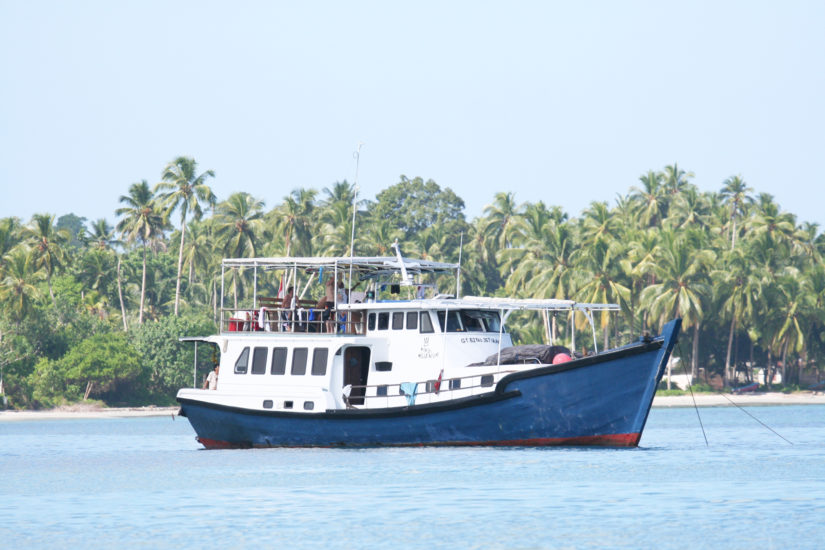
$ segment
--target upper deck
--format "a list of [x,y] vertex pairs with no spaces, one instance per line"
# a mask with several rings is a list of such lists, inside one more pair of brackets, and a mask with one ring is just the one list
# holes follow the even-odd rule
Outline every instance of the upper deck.
[[328,335],[367,335],[383,324],[381,319],[396,319],[400,315],[410,316],[414,312],[430,312],[422,322],[432,322],[435,332],[489,331],[486,321],[469,319],[480,315],[465,312],[496,312],[495,330],[503,334],[507,317],[514,311],[568,312],[581,311],[593,323],[592,312],[619,309],[615,304],[583,304],[572,300],[495,298],[472,296],[459,297],[460,264],[404,259],[396,247],[396,257],[272,257],[224,259],[222,263],[220,314],[220,332],[252,332],[287,333],[294,336],[324,333]]

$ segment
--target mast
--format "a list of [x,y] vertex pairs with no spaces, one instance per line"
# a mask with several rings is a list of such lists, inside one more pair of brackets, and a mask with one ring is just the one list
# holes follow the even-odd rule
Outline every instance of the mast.
[[356,161],[356,167],[355,178],[353,187],[354,192],[353,203],[353,215],[351,233],[350,259],[349,280],[350,293],[352,290],[352,266],[354,254],[354,239],[356,220],[357,207],[358,181],[360,158],[360,152],[363,142],[359,142],[356,151],[353,155]]

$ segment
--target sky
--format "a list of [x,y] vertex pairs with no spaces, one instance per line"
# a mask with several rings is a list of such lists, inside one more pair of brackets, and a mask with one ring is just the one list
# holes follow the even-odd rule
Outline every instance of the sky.
[[740,174],[756,193],[767,192],[799,220],[825,225],[825,172],[815,169],[825,150],[825,2],[497,1],[304,1],[90,1],[0,0],[0,217],[17,216],[27,221],[34,213],[68,214],[114,222],[119,197],[140,179],[156,184],[165,165],[179,155],[194,156],[201,170],[215,170],[211,186],[220,200],[244,190],[273,208],[296,187],[324,188],[356,176],[355,150],[362,143],[358,173],[359,195],[369,199],[404,176],[431,179],[464,198],[467,218],[479,217],[498,191],[513,191],[518,202],[541,200],[576,216],[594,200],[615,204],[648,171],[674,164],[694,174],[693,182],[703,191],[718,191],[727,177]]

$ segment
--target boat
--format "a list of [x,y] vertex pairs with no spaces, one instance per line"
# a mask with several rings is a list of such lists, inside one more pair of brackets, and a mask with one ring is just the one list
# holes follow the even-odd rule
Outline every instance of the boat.
[[[594,316],[619,311],[614,304],[584,304],[570,300],[459,296],[460,265],[404,258],[396,245],[395,257],[245,258],[223,260],[218,334],[179,338],[196,344],[193,387],[179,389],[180,415],[188,418],[199,442],[206,448],[437,446],[592,446],[633,447],[639,444],[656,389],[680,331],[680,319],[666,323],[658,337],[645,336],[620,347],[598,351]],[[515,314],[538,316],[548,331],[549,345],[515,346],[507,321]],[[215,390],[197,387],[198,344],[208,344],[219,368]],[[593,338],[591,352],[576,351],[576,317],[589,321]],[[570,349],[559,345],[553,322],[559,315],[570,328]],[[249,283],[246,295],[238,290],[241,278]],[[455,294],[441,292],[454,286]]]

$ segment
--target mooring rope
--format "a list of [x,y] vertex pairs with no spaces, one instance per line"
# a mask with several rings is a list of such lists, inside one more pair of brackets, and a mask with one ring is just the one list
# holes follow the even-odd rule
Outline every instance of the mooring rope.
[[760,424],[788,443],[793,446],[793,443],[766,424],[750,413],[723,393],[721,395],[740,410],[752,418]]
[[[721,395],[741,411],[785,441],[791,445],[793,445],[793,443],[766,424],[729,398],[726,394],[721,393]],[[708,442],[699,412],[692,389],[692,385],[684,361],[682,361],[683,371],[685,373],[690,393],[702,431],[707,446],[708,446]],[[678,343],[680,356],[684,358],[681,342]]]
[[[701,418],[692,388],[692,385],[690,376],[687,372],[687,368],[684,360],[681,361],[686,378],[689,390],[697,416],[701,429],[706,444],[706,448],[709,445]],[[678,342],[680,358],[684,358],[685,356],[680,342]]]

